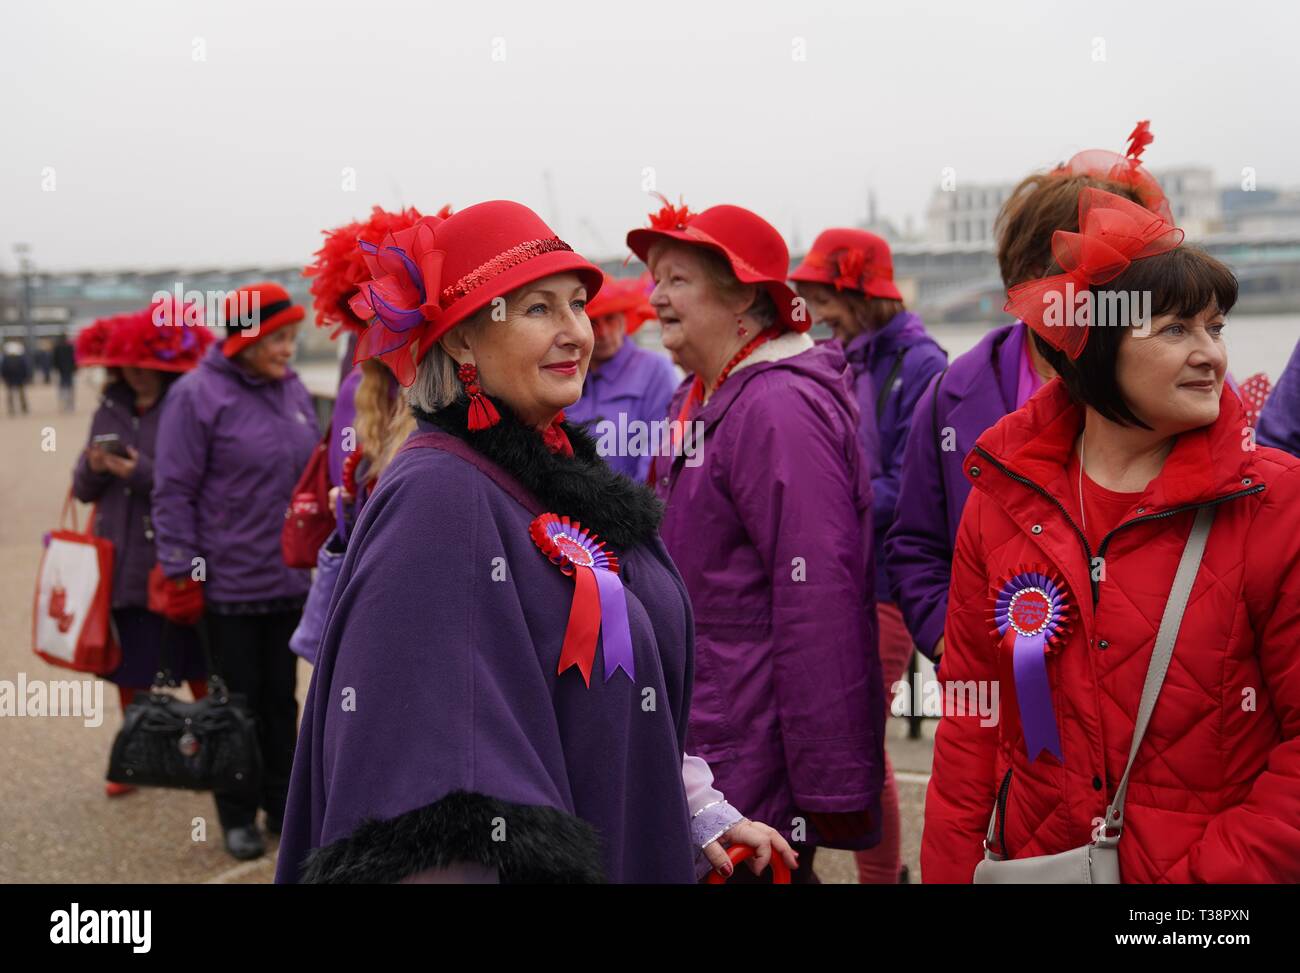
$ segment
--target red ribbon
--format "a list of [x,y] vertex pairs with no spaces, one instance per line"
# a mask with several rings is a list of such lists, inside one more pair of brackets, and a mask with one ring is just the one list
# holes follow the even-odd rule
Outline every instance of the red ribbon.
[[586,684],[590,687],[590,677],[594,662],[597,639],[601,621],[600,603],[595,577],[591,568],[574,565],[575,592],[565,633],[557,673],[561,674],[571,666],[577,665]]

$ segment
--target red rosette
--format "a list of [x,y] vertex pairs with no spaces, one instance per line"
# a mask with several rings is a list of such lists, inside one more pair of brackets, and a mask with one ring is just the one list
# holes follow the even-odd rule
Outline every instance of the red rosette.
[[543,513],[533,520],[529,528],[530,535],[540,550],[567,575],[574,575],[577,566],[588,567],[599,566],[615,573],[619,572],[619,559],[594,533],[583,528],[578,521],[551,513]]

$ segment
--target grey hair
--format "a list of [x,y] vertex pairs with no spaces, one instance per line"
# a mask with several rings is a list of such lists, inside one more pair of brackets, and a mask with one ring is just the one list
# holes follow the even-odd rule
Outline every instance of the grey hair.
[[742,312],[763,329],[777,324],[780,320],[780,313],[770,293],[761,284],[745,284],[738,279],[725,257],[713,250],[674,240],[664,241],[654,242],[648,252],[646,263],[652,270],[661,255],[671,248],[687,250],[700,255],[703,261],[707,278],[720,295],[726,298],[739,294],[744,288],[754,287],[754,297],[750,305]]
[[[442,347],[440,343],[435,342],[418,366],[415,379],[405,394],[409,405],[426,413],[434,413],[449,406],[461,395],[463,388],[458,376],[458,363]],[[490,306],[455,326],[473,329],[479,327],[485,319],[485,312],[490,313]]]

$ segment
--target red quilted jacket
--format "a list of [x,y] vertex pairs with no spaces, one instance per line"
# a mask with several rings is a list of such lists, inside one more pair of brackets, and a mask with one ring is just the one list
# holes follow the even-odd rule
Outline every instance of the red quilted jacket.
[[[971,882],[994,807],[998,813],[995,843],[1012,859],[1061,852],[1088,843],[1125,768],[1145,673],[1174,574],[1198,506],[1215,503],[1216,515],[1162,690],[1130,778],[1119,857],[1124,882],[1300,882],[1300,460],[1276,449],[1252,446],[1237,397],[1225,388],[1217,422],[1179,437],[1161,472],[1101,546],[1093,552],[1057,498],[1071,496],[1065,469],[1083,418],[1058,379],[982,435],[965,461],[974,489],[962,515],[956,548],[940,675],[942,682],[999,678],[991,609],[1000,578],[1029,563],[1055,567],[1077,606],[1073,629],[1047,668],[1064,761],[1046,753],[1031,764],[1015,717],[982,728],[979,715],[945,712],[937,732],[933,772],[927,795],[921,864],[926,882]],[[1088,570],[1099,554],[1105,572]]]

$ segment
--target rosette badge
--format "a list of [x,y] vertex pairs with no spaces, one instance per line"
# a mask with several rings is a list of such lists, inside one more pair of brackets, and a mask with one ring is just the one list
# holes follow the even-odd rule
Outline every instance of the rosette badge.
[[1058,652],[1068,633],[1071,609],[1069,593],[1063,580],[1047,567],[1034,565],[1020,568],[1001,581],[994,599],[994,636],[999,640],[1001,671],[1010,670],[1027,754],[1031,762],[1039,758],[1044,750],[1063,762],[1062,753],[1046,664],[1047,657]]
[[631,678],[636,679],[625,592],[619,576],[619,560],[594,534],[566,516],[544,512],[530,523],[530,535],[539,549],[566,575],[575,578],[575,589],[556,675],[576,665],[588,687],[594,663],[598,635],[603,635],[606,682],[619,667]]

